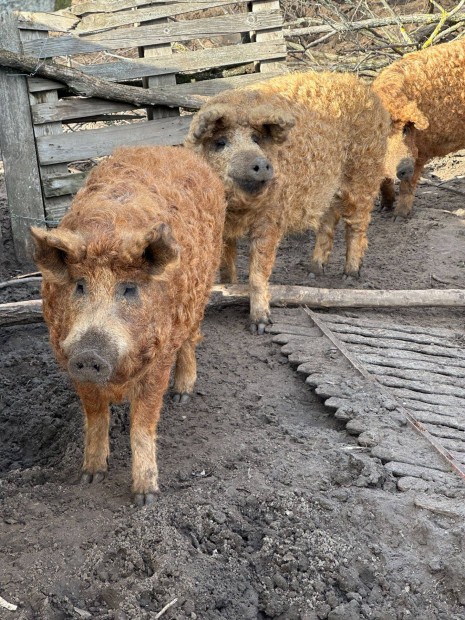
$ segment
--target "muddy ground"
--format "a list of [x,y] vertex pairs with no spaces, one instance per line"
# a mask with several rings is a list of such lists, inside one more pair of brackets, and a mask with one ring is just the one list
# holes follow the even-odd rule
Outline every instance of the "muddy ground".
[[[128,620],[164,619],[233,620],[355,620],[362,617],[379,620],[457,620],[465,618],[465,534],[462,521],[414,507],[411,494],[398,492],[394,478],[374,459],[349,449],[356,444],[293,369],[269,336],[252,336],[246,328],[247,310],[241,306],[207,311],[199,357],[199,377],[195,397],[186,407],[175,406],[167,396],[159,429],[159,465],[162,491],[156,505],[137,510],[131,503],[127,407],[113,408],[110,474],[102,484],[83,486],[77,483],[82,454],[82,420],[80,406],[66,375],[56,366],[43,324],[0,329],[0,596],[19,607],[15,612],[0,608],[0,618],[54,620],[81,618]],[[394,222],[388,214],[375,213],[370,231],[370,246],[360,282],[342,280],[343,248],[341,231],[326,276],[310,279],[308,273],[310,236],[292,236],[282,244],[273,278],[275,282],[329,287],[406,288],[465,288],[464,220],[465,192],[465,152],[435,163],[426,174],[431,183],[443,181],[463,194],[425,184],[420,187],[413,218]],[[357,311],[361,315],[420,325],[445,325],[464,333],[463,310]],[[0,273],[2,280],[17,274],[8,227],[6,197],[3,186],[0,195],[3,252]],[[27,285],[2,292],[1,301],[38,296],[37,288]],[[240,262],[243,276],[247,257],[243,247]],[[176,598],[176,602],[160,615],[161,610]]]

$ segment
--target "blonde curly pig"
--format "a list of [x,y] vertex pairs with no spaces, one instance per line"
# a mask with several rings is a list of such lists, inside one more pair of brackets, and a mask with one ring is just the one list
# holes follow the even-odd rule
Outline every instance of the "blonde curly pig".
[[370,87],[353,75],[324,72],[288,74],[244,88],[222,93],[210,99],[194,117],[185,145],[202,154],[223,180],[226,190],[227,202],[222,269],[222,280],[236,282],[236,241],[247,234],[250,238],[250,256],[249,273],[251,330],[262,334],[270,318],[268,284],[279,242],[285,234],[312,229],[317,235],[311,266],[314,272],[321,273],[330,256],[336,224],[342,215],[346,225],[346,249],[345,274],[358,275],[367,244],[367,230],[375,198],[386,172],[384,160],[390,125],[389,116]]
[[[414,200],[416,186],[426,163],[434,157],[441,157],[465,147],[465,39],[454,42],[446,43],[406,55],[382,71],[373,83],[373,88],[383,102],[391,117],[392,127],[388,149],[398,153],[399,143],[403,142],[408,152],[397,168],[397,176],[400,180],[399,197],[394,210],[394,216],[408,217],[411,212]],[[393,208],[395,200],[394,175],[387,177],[381,185],[382,206],[389,210]]]

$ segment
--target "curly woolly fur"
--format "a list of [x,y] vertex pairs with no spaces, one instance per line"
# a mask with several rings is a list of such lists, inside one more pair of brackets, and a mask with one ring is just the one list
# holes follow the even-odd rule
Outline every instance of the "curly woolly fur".
[[[36,247],[36,261],[43,273],[44,315],[49,327],[51,341],[60,362],[65,366],[76,349],[91,334],[98,350],[99,339],[109,342],[117,353],[112,376],[102,385],[75,382],[86,416],[86,445],[83,471],[88,480],[107,469],[109,403],[127,399],[131,400],[131,442],[133,454],[133,491],[143,499],[158,489],[155,450],[156,427],[171,368],[177,356],[174,390],[181,394],[191,392],[196,376],[195,348],[200,336],[199,327],[220,257],[225,208],[224,189],[220,180],[200,157],[180,147],[130,147],[117,149],[113,155],[94,169],[56,230],[31,229]],[[137,285],[139,294],[133,299],[127,299],[118,292],[125,282]],[[85,286],[86,296],[77,295],[76,282]]]
[[[418,52],[414,52],[395,62],[382,71],[373,83],[373,88],[380,98],[390,114],[394,129],[400,135],[406,124],[412,124],[412,133],[410,149],[414,162],[413,179],[401,181],[399,200],[395,210],[395,215],[408,216],[413,205],[415,189],[425,164],[432,158],[442,156],[465,147],[465,38],[455,42],[441,44]],[[394,201],[393,176],[382,187],[384,207],[392,208]]]
[[[351,274],[357,274],[367,245],[366,233],[375,199],[384,173],[384,160],[389,129],[389,116],[370,87],[354,76],[347,74],[309,72],[284,75],[249,87],[220,94],[210,99],[194,117],[185,144],[204,156],[225,183],[228,204],[224,235],[223,275],[235,281],[235,247],[237,239],[249,233],[251,238],[249,278],[251,297],[251,320],[261,328],[269,321],[268,284],[279,240],[287,233],[311,229],[318,233],[311,266],[315,272],[321,271],[329,258],[336,224],[341,216],[345,219],[347,250],[345,272]],[[265,157],[273,164],[274,179],[258,194],[244,192],[234,180],[241,171],[241,158],[251,152]],[[220,138],[227,138],[227,146],[218,151],[217,145]]]

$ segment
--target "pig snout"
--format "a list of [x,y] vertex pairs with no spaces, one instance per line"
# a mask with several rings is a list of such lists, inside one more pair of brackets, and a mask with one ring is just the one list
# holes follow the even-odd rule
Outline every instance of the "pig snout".
[[414,171],[414,164],[413,160],[405,158],[401,160],[397,167],[396,172],[397,177],[401,181],[409,181],[412,179]]
[[268,186],[274,175],[272,164],[267,158],[254,152],[238,154],[232,158],[229,170],[229,175],[238,186],[244,191],[251,194],[256,194]]
[[116,349],[105,334],[94,332],[90,332],[83,335],[81,339],[72,345],[68,362],[68,371],[72,379],[80,383],[86,383],[103,384],[109,381],[115,369],[118,357]]

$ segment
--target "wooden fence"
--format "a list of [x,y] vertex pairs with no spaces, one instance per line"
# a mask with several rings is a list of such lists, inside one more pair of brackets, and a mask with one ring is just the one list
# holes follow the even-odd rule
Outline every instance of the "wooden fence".
[[[2,48],[37,58],[38,65],[50,59],[78,69],[89,75],[115,82],[152,88],[163,87],[163,91],[208,96],[224,90],[272,76],[285,70],[286,48],[282,30],[282,18],[278,0],[259,0],[233,2],[226,0],[92,0],[55,13],[21,13],[0,19],[0,39]],[[142,110],[131,104],[70,95],[62,83],[19,72],[0,68],[0,140],[16,255],[24,265],[30,261],[30,224],[55,226],[68,208],[73,196],[85,178],[85,161],[107,155],[118,145],[182,143],[190,122],[188,111],[164,106],[151,106]]]

